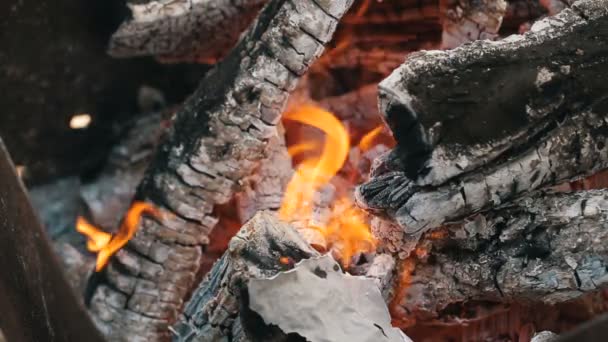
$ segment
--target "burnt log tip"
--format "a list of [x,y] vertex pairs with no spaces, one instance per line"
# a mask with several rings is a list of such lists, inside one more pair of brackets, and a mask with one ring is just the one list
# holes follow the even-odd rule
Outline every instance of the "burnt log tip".
[[[479,40],[452,50],[440,51],[422,51],[411,54],[406,61],[379,85],[379,98],[380,108],[391,128],[405,156],[417,157],[421,154],[426,154],[426,159],[405,158],[404,162],[411,169],[422,170],[429,165],[430,152],[440,145],[452,144],[464,148],[467,154],[474,153],[466,150],[469,144],[481,149],[480,153],[469,156],[471,165],[459,165],[470,169],[478,164],[473,160],[489,152],[486,146],[498,144],[503,137],[512,138],[515,132],[534,121],[532,113],[526,112],[526,104],[537,95],[538,90],[549,85],[542,84],[542,69],[547,66],[555,78],[560,76],[551,65],[567,66],[571,68],[568,76],[573,77],[574,68],[584,68],[585,58],[577,58],[582,53],[590,54],[603,53],[604,49],[597,50],[595,42],[596,35],[605,33],[604,25],[608,4],[605,0],[583,0],[576,3],[556,16],[543,19],[535,24],[532,30],[522,35],[514,35],[499,41]],[[438,175],[426,182],[437,183],[453,175]],[[448,157],[454,159],[461,151],[448,149]],[[507,102],[521,101],[517,108]],[[508,115],[510,123],[498,118]],[[528,61],[521,67],[521,60]],[[492,120],[487,119],[487,115],[492,115]],[[495,105],[504,102],[504,106]]]
[[603,80],[607,74],[608,49],[596,43],[600,36],[608,39],[608,0],[582,0],[557,15],[537,22],[530,32],[495,42],[479,41],[448,51],[428,51],[414,54],[379,85],[380,107],[398,142],[397,147],[377,164],[369,182],[357,190],[357,203],[398,223],[407,233],[416,234],[448,222],[457,221],[473,213],[504,203],[535,189],[592,173],[608,167],[608,161],[603,152],[607,137],[603,118],[608,112],[603,99],[608,88]]

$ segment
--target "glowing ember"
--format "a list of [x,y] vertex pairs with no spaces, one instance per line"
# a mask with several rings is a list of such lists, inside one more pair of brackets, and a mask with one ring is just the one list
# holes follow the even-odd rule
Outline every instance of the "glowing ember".
[[402,262],[400,272],[399,282],[396,288],[397,289],[389,305],[389,309],[393,318],[392,326],[407,327],[414,323],[402,318],[400,319],[397,317],[408,317],[404,310],[400,305],[406,296],[412,280],[412,273],[415,268],[415,259],[409,258]]
[[[341,191],[330,207],[329,217],[321,222],[312,219],[315,214],[315,198],[340,170],[346,161],[350,146],[348,133],[340,121],[332,114],[316,106],[308,105],[286,113],[283,119],[296,121],[319,129],[325,133],[325,138],[320,155],[304,159],[296,168],[294,175],[287,187],[280,210],[279,215],[283,220],[292,221],[304,218],[309,220],[309,228],[318,230],[324,237],[329,247],[338,253],[344,266],[348,267],[350,260],[355,253],[372,251],[375,247],[375,242],[371,234],[365,214],[355,206],[350,194],[345,191]],[[291,156],[300,153],[319,149],[320,143],[311,139],[292,146],[289,150]]]
[[283,257],[285,256],[281,257],[280,256],[279,262],[284,265],[288,265],[292,262],[291,261],[289,257]]
[[116,234],[110,234],[96,227],[88,222],[82,217],[78,217],[76,225],[76,230],[87,237],[87,247],[90,252],[97,252],[96,272],[100,272],[108,262],[109,258],[120,249],[132,238],[135,233],[142,214],[147,214],[158,218],[162,216],[159,210],[150,204],[143,202],[134,202],[124,218],[120,227]]

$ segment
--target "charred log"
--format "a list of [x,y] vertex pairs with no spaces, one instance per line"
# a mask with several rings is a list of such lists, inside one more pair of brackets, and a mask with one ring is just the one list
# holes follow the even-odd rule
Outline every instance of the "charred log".
[[424,237],[418,247],[423,250],[416,252],[420,260],[412,266],[407,283],[403,284],[405,293],[397,302],[395,309],[403,319],[428,319],[436,317],[449,305],[471,301],[483,301],[554,304],[570,301],[590,292],[605,288],[608,283],[608,249],[604,242],[608,233],[608,227],[605,222],[608,205],[608,193],[605,189],[572,193],[541,193],[525,198],[483,214],[472,217],[462,224],[450,226]]
[[337,262],[327,255],[321,257],[299,234],[297,230],[288,224],[282,223],[271,214],[261,212],[249,221],[230,242],[230,247],[197,289],[179,321],[173,328],[175,341],[217,341],[227,339],[238,341],[395,341],[410,341],[402,333],[390,326],[390,318],[383,299],[375,282],[367,278],[344,275]]
[[314,1],[272,1],[267,5],[251,28],[228,57],[204,78],[199,88],[176,115],[166,141],[161,145],[136,196],[174,214],[162,220],[143,219],[135,236],[127,247],[119,252],[106,271],[106,280],[99,285],[91,299],[91,313],[104,333],[113,340],[123,340],[133,338],[154,340],[168,336],[168,325],[176,318],[185,298],[193,286],[200,265],[201,247],[208,243],[209,234],[217,222],[213,212],[215,205],[229,202],[242,185],[243,179],[250,175],[269,154],[268,140],[277,136],[276,127],[289,93],[312,62],[321,54],[325,43],[329,41],[340,17],[353,1],[318,2]]
[[95,258],[86,248],[84,238],[74,229],[77,216],[83,216],[96,225],[106,229],[110,233],[115,233],[114,228],[119,226],[121,217],[127,210],[132,199],[165,129],[167,121],[166,113],[153,113],[137,118],[120,142],[114,146],[104,168],[97,177],[91,180],[83,180],[75,176],[67,177],[45,185],[34,187],[30,190],[30,197],[62,262],[70,283],[78,294],[84,294],[88,278],[94,270]]
[[[516,32],[521,23],[532,21],[545,13],[536,0],[518,0],[509,2],[508,7],[504,1],[475,3],[468,1],[408,0],[395,2],[363,1],[343,18],[336,45],[343,47],[348,43],[349,49],[338,48],[327,62],[333,69],[361,67],[370,71],[379,71],[386,75],[401,63],[407,53],[424,48],[437,47],[441,44],[442,36],[452,38],[452,47],[475,39],[496,37],[504,17],[506,30],[501,30],[501,34]],[[110,41],[109,51],[111,55],[121,57],[153,55],[165,61],[199,61],[212,62],[225,55],[261,7],[268,0],[247,0],[231,1],[223,0],[167,1],[133,0],[128,5],[131,11],[131,18],[123,23]],[[554,8],[553,2],[561,2],[557,0],[545,5]],[[395,29],[399,31],[398,35],[394,34]]]
[[146,55],[157,55],[166,61],[175,60],[187,60],[197,62],[213,62],[224,56],[236,43],[239,36],[253,21],[259,10],[269,0],[241,0],[237,1],[225,0],[178,0],[153,0],[151,1],[134,1],[128,4],[131,11],[131,19],[123,23],[110,39],[109,54],[115,57],[126,57]]
[[371,181],[359,188],[358,199],[362,205],[394,220],[409,233],[415,234],[504,202],[538,188],[596,172],[608,166],[604,151],[607,137],[605,95],[608,91],[603,80],[608,72],[604,62],[608,57],[608,51],[596,41],[608,37],[608,3],[603,0],[589,0],[578,2],[558,15],[538,22],[531,31],[522,36],[514,36],[498,42],[476,42],[451,51],[416,53],[379,86],[380,107],[398,142],[398,147],[377,164]]
[[[216,341],[229,336],[236,341],[245,341],[249,340],[245,330],[253,328],[246,323],[248,319],[253,323],[262,323],[260,318],[251,312],[247,312],[246,285],[249,279],[257,277],[268,277],[293,267],[293,263],[319,254],[303,240],[295,230],[287,224],[280,222],[270,214],[263,213],[256,216],[242,228],[232,240],[229,248],[225,255],[219,259],[203,281],[195,291],[179,320],[172,329],[175,341]],[[266,341],[285,340],[286,336],[278,328],[269,328],[264,337]],[[288,263],[281,263],[281,258],[287,258]]]

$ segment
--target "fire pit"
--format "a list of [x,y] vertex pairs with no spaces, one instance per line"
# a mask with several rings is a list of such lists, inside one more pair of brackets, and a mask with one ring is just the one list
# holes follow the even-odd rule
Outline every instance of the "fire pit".
[[[68,313],[82,322],[75,333],[53,338],[53,328],[71,330],[63,321],[50,320],[35,337],[71,341],[89,331],[113,341],[549,341],[605,311],[608,278],[607,179],[608,108],[606,104],[608,63],[608,0],[379,1],[369,0],[138,0],[128,4],[130,14],[111,36],[107,50],[114,59],[153,55],[161,63],[211,63],[195,91],[181,104],[166,107],[162,90],[142,86],[137,99],[144,113],[134,118],[99,170],[93,175],[66,176],[30,186],[30,195],[61,263],[47,265],[54,283],[40,291],[61,287]],[[45,310],[46,301],[29,292],[18,295],[46,317],[62,310]],[[16,319],[2,324],[9,341],[20,338],[17,329],[28,321]],[[71,129],[86,130],[94,118],[81,113],[70,120]],[[50,254],[44,235],[35,228],[44,255]],[[9,259],[18,265],[20,250]],[[12,264],[9,270],[28,271]]]

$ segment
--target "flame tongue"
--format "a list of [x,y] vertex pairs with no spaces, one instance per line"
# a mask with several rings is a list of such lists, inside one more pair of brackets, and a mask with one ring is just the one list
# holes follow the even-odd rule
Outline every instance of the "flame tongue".
[[97,252],[96,271],[98,272],[102,270],[108,262],[110,257],[119,250],[132,238],[136,231],[142,214],[147,214],[156,217],[161,217],[160,211],[155,207],[150,204],[143,202],[134,202],[128,211],[117,233],[113,235],[102,230],[89,223],[82,217],[78,217],[76,225],[76,230],[87,237],[87,249],[92,252]]
[[111,239],[111,234],[101,230],[91,224],[82,217],[77,217],[76,230],[87,237],[87,249],[92,252],[99,252],[103,247],[107,245]]
[[[344,126],[334,115],[316,106],[306,105],[286,113],[283,118],[287,120],[292,120],[320,129],[326,136],[319,156],[304,159],[297,167],[293,176],[287,187],[279,213],[280,218],[287,221],[306,221],[306,228],[318,230],[324,237],[329,246],[339,254],[343,265],[347,267],[353,255],[360,251],[370,251],[374,249],[375,243],[370,231],[365,214],[356,207],[346,188],[332,191],[331,181],[343,166],[347,158],[350,147],[349,136]],[[315,141],[305,141],[290,147],[289,152],[292,157],[299,153],[317,150],[321,144]],[[327,196],[333,201],[328,208],[329,212],[324,214],[318,212],[324,205],[319,203],[327,200]]]

